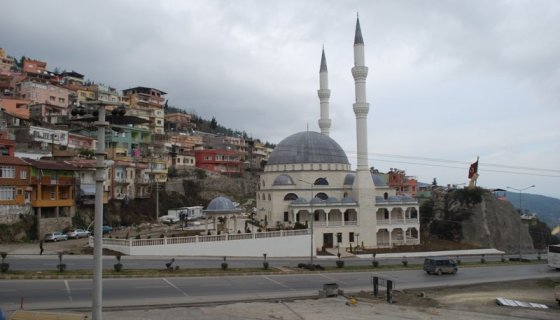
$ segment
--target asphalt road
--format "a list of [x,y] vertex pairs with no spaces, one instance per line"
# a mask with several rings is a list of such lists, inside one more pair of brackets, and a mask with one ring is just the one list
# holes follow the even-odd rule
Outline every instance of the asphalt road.
[[[264,275],[213,277],[132,278],[103,279],[103,305],[105,309],[126,306],[144,307],[170,305],[184,305],[214,302],[251,301],[266,299],[285,299],[295,297],[315,296],[325,283],[336,283],[346,292],[372,291],[372,272],[339,272],[335,273],[315,273],[287,275]],[[56,280],[0,280],[0,308],[6,311],[19,309],[22,302],[26,310],[39,309],[82,308],[91,310],[91,293],[93,284],[91,279],[60,279]],[[551,277],[559,277],[560,273],[551,270],[544,264],[517,265],[461,268],[457,275],[433,276],[419,270],[389,271],[377,273],[378,276],[394,280],[397,289],[418,288],[440,286],[444,286]]]

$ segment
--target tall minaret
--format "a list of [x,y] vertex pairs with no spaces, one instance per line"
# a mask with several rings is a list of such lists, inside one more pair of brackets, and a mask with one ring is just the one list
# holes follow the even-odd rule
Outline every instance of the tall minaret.
[[354,181],[352,188],[352,193],[358,203],[358,219],[359,223],[358,228],[362,236],[360,239],[364,239],[366,243],[377,245],[377,224],[375,216],[375,188],[372,176],[368,167],[367,121],[367,117],[369,110],[369,105],[366,101],[366,78],[368,73],[368,69],[365,65],[364,50],[364,44],[358,17],[356,25],[354,48],[354,66],[352,69],[352,73],[355,83],[355,95],[356,101],[353,105],[353,109],[356,116],[357,148],[357,168]]
[[320,118],[318,122],[322,134],[329,136],[329,133],[331,125],[331,119],[329,119],[329,103],[330,91],[328,87],[328,73],[326,61],[324,47],[322,53],[320,69],[320,88],[318,91],[318,96],[320,100]]
[[369,103],[366,102],[366,80],[368,73],[368,67],[365,66],[364,45],[359,20],[357,17],[354,45],[354,66],[351,71],[355,82],[355,95],[356,101],[353,105],[353,109],[356,116],[357,142],[357,171],[369,171],[368,164],[367,124],[367,117],[369,110]]

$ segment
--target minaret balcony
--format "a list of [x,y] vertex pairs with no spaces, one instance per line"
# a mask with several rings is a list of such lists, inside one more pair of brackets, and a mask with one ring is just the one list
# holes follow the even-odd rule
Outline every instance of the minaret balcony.
[[330,97],[330,93],[331,93],[330,89],[319,89],[318,91],[318,95],[320,99],[328,99]]
[[361,80],[365,81],[367,77],[368,73],[368,67],[364,66],[354,66],[351,71],[352,71],[352,74],[355,80]]

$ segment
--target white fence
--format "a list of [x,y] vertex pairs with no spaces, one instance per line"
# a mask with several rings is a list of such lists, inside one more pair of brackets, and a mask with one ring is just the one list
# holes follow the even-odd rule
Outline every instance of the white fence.
[[[309,228],[299,230],[285,230],[270,232],[197,236],[185,237],[168,237],[153,239],[119,239],[103,238],[103,247],[132,256],[144,255],[161,256],[217,256],[262,257],[265,252],[268,257],[301,257],[308,256],[311,237]],[[88,243],[93,247],[93,236]]]

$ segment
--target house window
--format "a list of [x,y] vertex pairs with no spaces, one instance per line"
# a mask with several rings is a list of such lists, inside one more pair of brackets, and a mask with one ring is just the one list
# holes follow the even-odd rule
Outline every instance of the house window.
[[27,171],[23,170],[21,171],[20,172],[20,179],[26,179],[27,177]]
[[55,196],[55,192],[50,192],[50,198],[51,200],[55,200],[56,199]]
[[15,187],[5,186],[0,186],[0,200],[14,200],[15,198],[15,193],[16,189]]
[[0,178],[15,178],[15,167],[13,166],[0,166]]
[[289,221],[289,212],[284,212],[284,220],[282,221],[287,222]]
[[354,238],[354,232],[349,232],[349,242],[353,242],[355,241]]

